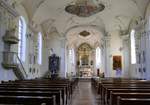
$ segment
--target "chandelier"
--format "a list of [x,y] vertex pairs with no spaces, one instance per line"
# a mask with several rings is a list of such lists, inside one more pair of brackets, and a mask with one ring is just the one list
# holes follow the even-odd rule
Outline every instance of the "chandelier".
[[70,4],[69,5],[65,7],[65,11],[71,14],[78,15],[76,16],[83,17],[88,17],[104,10],[105,7],[104,4],[100,3],[97,2],[99,1],[93,0],[76,0],[74,3]]

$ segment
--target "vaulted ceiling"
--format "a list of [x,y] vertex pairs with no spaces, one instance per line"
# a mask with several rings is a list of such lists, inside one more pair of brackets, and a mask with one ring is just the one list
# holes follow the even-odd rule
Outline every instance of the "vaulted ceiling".
[[94,26],[98,27],[101,32],[110,32],[114,30],[127,30],[129,26],[131,19],[133,19],[135,17],[139,17],[143,18],[147,5],[149,2],[149,0],[96,0],[99,1],[103,1],[101,2],[105,5],[105,9],[102,11],[89,17],[79,17],[75,15],[70,14],[65,11],[65,7],[72,2],[76,0],[22,0],[22,4],[26,10],[28,15],[29,19],[40,25],[45,29],[46,33],[50,33],[51,30],[55,27],[59,34],[63,35],[66,34],[67,31],[73,27],[78,26]]

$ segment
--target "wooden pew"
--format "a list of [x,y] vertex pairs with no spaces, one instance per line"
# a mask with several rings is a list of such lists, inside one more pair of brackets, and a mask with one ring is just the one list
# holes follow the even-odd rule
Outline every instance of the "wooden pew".
[[3,85],[5,86],[1,85],[0,86],[0,90],[4,90],[3,91],[5,90],[10,91],[8,90],[15,91],[33,91],[31,92],[38,91],[46,92],[49,91],[56,92],[57,91],[61,91],[62,94],[61,97],[64,104],[64,105],[67,104],[67,96],[65,92],[66,91],[68,91],[63,87],[58,87],[60,88],[53,87],[49,86],[51,87],[47,87],[41,86],[42,87],[36,86],[33,87],[31,86],[32,87],[28,86],[24,87],[20,86],[16,86],[11,84],[12,85],[5,85],[7,86]]
[[32,96],[10,96],[0,95],[0,104],[14,104],[29,105],[42,105],[44,103],[47,105],[56,105],[56,104],[55,101],[56,103],[55,96],[51,97],[46,97]]
[[[67,78],[67,80],[65,79],[63,80],[59,79],[61,80],[57,80],[41,79],[38,79],[34,80],[21,80],[13,81],[5,82],[3,81],[1,85],[0,83],[0,93],[2,89],[4,91],[6,91],[1,93],[6,94],[7,94],[6,90],[10,92],[15,91],[18,95],[22,93],[20,93],[16,92],[18,91],[20,92],[24,90],[25,91],[30,91],[32,93],[36,91],[36,92],[41,90],[42,94],[46,94],[43,92],[50,91],[51,93],[53,92],[60,91],[58,90],[59,88],[62,92],[62,97],[61,97],[63,101],[63,104],[66,105],[68,104],[68,100],[72,99],[71,98],[71,96],[73,92],[73,90],[78,81],[78,79],[72,79],[70,82]],[[56,99],[58,97],[57,95]]]
[[136,83],[138,84],[134,83],[125,84],[119,83],[121,84],[109,84],[105,85],[107,84],[102,85],[102,90],[101,97],[102,95],[102,100],[105,100],[106,102],[106,100],[109,95],[108,89],[150,89],[150,84],[140,84]]
[[150,105],[150,98],[123,98],[119,96],[118,98],[117,96],[117,104],[115,105]]
[[18,80],[6,82],[3,81],[3,83],[30,83],[35,84],[35,83],[39,84],[43,83],[46,84],[44,83],[52,84],[50,83],[61,84],[63,83],[64,84],[68,84],[69,85],[69,89],[68,90],[70,91],[71,95],[74,89],[78,83],[78,78],[75,77],[71,79],[72,80],[62,78],[54,79],[41,79],[27,80],[20,80],[22,81]]
[[102,92],[101,96],[102,94],[102,96],[105,100],[106,102],[106,100],[110,95],[110,91],[108,90],[115,89],[117,90],[118,89],[130,89],[128,90],[137,89],[144,89],[142,90],[146,89],[150,89],[150,84],[141,85],[137,84],[132,85],[134,84],[127,84],[125,85],[115,85],[107,86],[103,87]]
[[112,92],[111,91],[110,104],[108,105],[116,105],[117,103],[117,97],[119,96],[125,98],[150,98],[150,93],[136,93],[138,92],[134,93],[129,92],[131,93],[124,93],[116,92],[118,93]]
[[150,86],[117,86],[113,87],[114,86],[110,87],[108,88],[108,87],[104,90],[103,90],[102,94],[103,92],[102,97],[102,101],[107,102],[106,100],[108,96],[107,95],[106,93],[107,89],[146,89],[150,89]]
[[11,83],[8,82],[2,83],[1,86],[4,85],[2,86],[6,85],[5,86],[13,84],[11,85],[16,86],[20,86],[20,84],[23,88],[23,86],[26,87],[30,86],[33,87],[31,86],[35,87],[33,86],[39,87],[37,86],[41,87],[42,86],[47,87],[45,86],[50,87],[65,87],[67,91],[66,90],[68,98],[70,98],[72,93],[71,89],[68,83],[55,83],[54,81],[52,82],[48,81],[50,82],[46,82],[45,80],[46,83],[35,81],[37,82],[33,81],[29,81],[28,79],[28,83],[26,80],[24,84],[23,81],[21,83],[20,81],[16,83],[17,82],[9,82]]
[[56,101],[56,105],[63,105],[61,95],[61,91],[56,92],[48,91],[44,92],[42,91],[14,91],[6,90],[8,91],[4,90],[0,90],[0,95],[7,96],[34,96],[47,97],[51,97],[55,96]]
[[107,80],[99,82],[98,91],[99,94],[101,94],[103,86],[106,85],[116,85],[120,84],[118,85],[123,84],[150,84],[150,81],[140,80],[135,80],[121,79],[115,80],[117,79],[113,80],[111,80],[105,81]]
[[[141,89],[145,90],[144,89],[148,91],[144,91],[143,91],[144,93],[149,92],[150,88],[150,81],[143,80],[133,79],[119,79],[121,78],[117,79],[119,78],[115,79],[117,78],[113,79],[108,78],[106,79],[105,79],[99,82],[98,84],[99,86],[98,85],[100,96],[101,94],[101,99],[103,104],[108,104],[108,101],[110,97],[110,91],[113,91],[113,89],[120,90],[118,89],[122,89],[121,92],[123,92],[130,93],[126,91],[128,91],[128,90],[132,92],[135,92],[142,93],[142,91],[141,92],[140,89],[143,90]],[[139,92],[138,90],[139,89]]]
[[105,101],[107,104],[110,100],[110,96],[111,97],[110,93],[113,92],[118,93],[116,92],[127,93],[134,93],[132,92],[137,93],[150,93],[150,89],[108,89],[108,93],[105,93],[108,95],[104,98],[106,98]]

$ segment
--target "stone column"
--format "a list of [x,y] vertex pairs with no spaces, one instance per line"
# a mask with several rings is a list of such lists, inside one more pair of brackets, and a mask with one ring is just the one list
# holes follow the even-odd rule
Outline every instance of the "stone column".
[[123,54],[123,61],[124,65],[123,63],[124,67],[123,65],[122,77],[127,77],[128,79],[129,75],[129,71],[130,59],[130,39],[129,35],[124,35],[123,37],[122,35],[123,45],[123,50],[122,48]]
[[67,69],[66,65],[67,67],[66,62],[67,64],[66,59],[66,52],[67,54],[66,49],[66,40],[65,35],[61,40],[61,54],[60,58],[61,56],[60,61],[60,71],[59,76],[62,77],[66,77],[66,67]]
[[111,61],[110,57],[111,59],[110,46],[110,36],[107,36],[104,38],[105,42],[105,48],[104,46],[105,51],[104,49],[105,55],[105,72],[104,70],[105,77],[110,77],[111,75],[111,69],[112,71],[111,66]]
[[150,72],[150,63],[149,65],[150,57],[150,31],[149,29],[146,33],[146,51],[145,55],[146,59],[145,57],[146,62],[145,66],[146,64],[146,73],[145,71],[146,75],[146,79],[150,80],[150,74],[149,76]]
[[142,30],[141,35],[142,35],[141,40],[141,50],[142,58],[141,62],[142,60],[141,65],[142,70],[141,74],[141,78],[144,79],[145,79],[146,75],[145,74],[146,64],[145,66],[146,63],[145,58],[145,54],[147,53],[145,53],[147,49],[146,48],[146,35],[144,31],[145,30]]

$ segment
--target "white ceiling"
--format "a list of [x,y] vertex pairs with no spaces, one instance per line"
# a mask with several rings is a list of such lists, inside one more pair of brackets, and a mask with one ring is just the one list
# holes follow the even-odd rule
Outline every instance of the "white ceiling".
[[144,16],[144,12],[149,1],[150,0],[101,0],[104,4],[106,6],[104,10],[105,11],[99,12],[99,13],[89,17],[79,17],[65,12],[65,6],[66,6],[74,0],[21,0],[23,1],[22,4],[25,8],[28,14],[29,19],[40,25],[45,28],[46,33],[48,33],[50,32],[52,27],[56,27],[57,31],[61,34],[66,34],[69,29],[72,29],[72,27],[79,26],[93,25],[99,27],[99,30],[102,32],[110,32],[114,30],[127,30],[130,22],[132,18],[141,16],[142,17]]
[[[91,45],[93,47],[94,47],[96,43],[100,43],[101,40],[99,39],[102,39],[103,35],[103,33],[102,33],[99,31],[98,31],[97,27],[93,26],[82,26],[84,25],[80,26],[74,27],[67,31],[66,36],[68,44],[68,45],[72,45],[72,44],[76,46],[77,47],[81,45],[83,43],[87,43]],[[81,36],[80,33],[81,32],[83,31],[84,30],[90,33],[90,35],[86,37]]]

